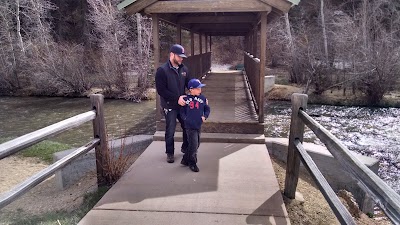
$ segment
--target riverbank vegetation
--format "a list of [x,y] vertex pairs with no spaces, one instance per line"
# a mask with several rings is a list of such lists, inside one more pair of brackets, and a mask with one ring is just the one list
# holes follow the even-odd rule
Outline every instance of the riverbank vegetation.
[[[11,1],[7,0],[0,7],[0,95],[86,96],[92,93],[101,93],[110,98],[120,98],[136,101],[155,97],[154,92],[145,91],[154,86],[154,76],[152,44],[152,26],[151,19],[138,14],[129,16],[115,7],[121,0],[68,0],[64,1],[46,0],[31,1],[25,0]],[[268,22],[268,44],[267,65],[286,69],[288,73],[286,80],[288,84],[301,86],[304,93],[316,95],[316,99],[325,98],[326,93],[336,90],[344,96],[356,96],[355,101],[368,105],[385,105],[384,97],[399,87],[400,61],[400,5],[397,1],[371,0],[311,0],[301,2],[286,15],[276,16]],[[235,63],[242,58],[243,37],[213,37],[213,63]],[[161,59],[166,58],[169,47],[176,39],[175,27],[160,22],[160,33]],[[188,31],[183,31],[183,45],[190,49]],[[196,41],[195,54],[198,48]]]

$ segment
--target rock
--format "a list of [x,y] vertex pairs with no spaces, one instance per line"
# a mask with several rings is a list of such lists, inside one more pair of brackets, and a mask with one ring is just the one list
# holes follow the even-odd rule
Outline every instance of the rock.
[[355,200],[352,194],[349,192],[345,190],[340,190],[337,195],[339,196],[342,202],[346,207],[352,216],[356,218],[360,218],[361,212],[358,205]]

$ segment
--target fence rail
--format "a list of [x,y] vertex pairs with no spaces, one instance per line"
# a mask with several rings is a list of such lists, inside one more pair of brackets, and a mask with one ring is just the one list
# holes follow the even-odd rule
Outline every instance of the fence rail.
[[211,52],[207,52],[202,54],[191,56],[185,59],[184,63],[189,69],[190,74],[194,77],[199,78],[206,74],[211,68]]
[[264,104],[264,93],[263,89],[264,85],[264,74],[260,74],[261,70],[261,64],[260,59],[254,57],[248,53],[244,51],[244,66],[246,74],[247,80],[249,82],[250,90],[252,97],[253,102],[258,115],[258,119],[259,123],[263,123],[264,121],[264,108],[263,110]]
[[88,112],[80,114],[70,118],[51,125],[41,129],[24,135],[4,143],[0,144],[0,160],[6,157],[16,153],[41,141],[47,138],[63,132],[70,129],[78,126],[86,122],[93,120],[96,116],[96,112],[93,110]]
[[0,160],[16,153],[51,136],[58,134],[92,120],[93,121],[94,139],[46,168],[32,176],[9,191],[0,196],[0,209],[6,206],[31,189],[80,156],[95,148],[96,150],[96,164],[97,170],[98,186],[106,185],[105,180],[105,174],[103,170],[106,166],[105,159],[107,147],[106,134],[103,111],[103,107],[104,99],[103,95],[96,94],[90,96],[92,108],[93,110],[70,118],[41,129],[6,142],[0,145]]
[[[306,167],[312,170],[311,173],[319,173],[318,168],[313,166],[309,160],[304,160],[304,150],[301,146],[304,132],[304,125],[307,125],[326,146],[330,152],[340,164],[344,168],[345,168],[358,183],[361,189],[368,193],[372,198],[395,224],[400,224],[400,196],[373,172],[361,162],[332,134],[316,121],[309,116],[305,111],[307,107],[307,95],[301,94],[292,94],[292,113],[290,129],[287,169],[285,184],[285,195],[290,198],[294,198],[297,185],[300,159],[302,160]],[[342,223],[347,224],[352,224],[352,221],[338,212],[341,207],[334,204],[331,206],[337,217],[343,219]],[[334,200],[333,195],[323,195],[329,202]],[[324,193],[323,188],[319,189]],[[315,181],[317,179],[313,177]]]

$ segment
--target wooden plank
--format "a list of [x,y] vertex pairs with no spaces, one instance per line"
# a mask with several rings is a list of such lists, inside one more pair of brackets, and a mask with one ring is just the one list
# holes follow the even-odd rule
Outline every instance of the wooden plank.
[[304,124],[298,116],[300,108],[304,110],[307,108],[307,104],[308,96],[304,94],[298,94],[296,93],[291,96],[292,107],[291,108],[292,111],[290,127],[289,141],[287,161],[287,165],[285,183],[284,195],[290,199],[294,199],[298,181],[299,173],[300,159],[295,147],[294,142],[297,138],[301,142],[303,142]]
[[191,56],[194,56],[195,49],[194,48],[195,44],[194,46],[194,35],[193,31],[190,31],[191,45]]
[[149,14],[158,13],[198,13],[221,12],[256,12],[271,11],[272,7],[258,0],[249,0],[245,1],[239,0],[221,0],[217,1],[211,0],[207,0],[203,1],[159,1],[151,5],[145,9],[145,13]]
[[137,13],[141,11],[152,4],[156,3],[159,0],[138,0],[133,3],[125,7],[127,14],[131,15]]
[[303,164],[319,188],[319,189],[327,201],[331,208],[334,213],[341,224],[357,225],[351,215],[346,208],[341,202],[335,193],[310,156],[303,147],[302,143],[296,138],[295,143],[294,143],[301,157],[300,157]]
[[181,25],[179,24],[176,25],[177,33],[177,38],[176,42],[179,44],[182,44],[182,34]]
[[108,165],[107,158],[107,154],[109,154],[108,150],[107,137],[106,127],[104,119],[104,96],[100,94],[94,94],[90,96],[92,108],[96,110],[96,117],[93,121],[93,130],[94,138],[100,139],[100,143],[96,146],[95,151],[96,158],[97,180],[99,187],[110,185],[107,181],[106,177],[107,175],[107,169]]
[[205,53],[209,52],[208,51],[208,35],[205,35]]
[[186,15],[184,16],[179,16],[177,22],[181,24],[200,24],[209,23],[207,24],[214,23],[237,23],[235,24],[242,23],[252,23],[256,21],[256,17],[251,15],[239,16],[200,16]]
[[213,23],[207,24],[209,23],[206,23],[202,24],[195,24],[190,28],[193,30],[222,30],[226,31],[233,30],[243,30],[247,31],[251,29],[252,27],[253,26],[249,23],[233,24],[217,24]]
[[[62,168],[78,157],[86,153],[96,146],[97,146],[101,139],[93,139],[93,140],[64,157],[53,164],[34,175],[4,194],[0,196],[0,209],[6,206],[31,189],[54,174],[58,170]],[[6,170],[2,172],[7,172]]]
[[233,32],[231,31],[222,32],[218,31],[212,31],[210,32],[211,31],[205,33],[211,36],[245,36],[246,34],[246,32],[244,31]]
[[259,98],[260,100],[259,105],[260,105],[258,113],[259,118],[259,122],[262,123],[264,122],[264,83],[266,67],[266,62],[265,64],[266,58],[266,49],[267,35],[266,37],[267,29],[267,12],[262,12],[261,14],[261,18],[260,39],[260,64],[259,85],[259,91],[260,89]]
[[86,122],[93,120],[96,115],[95,110],[80,114],[70,118],[51,125],[33,132],[24,135],[4,143],[0,144],[0,160],[24,149],[50,137],[63,132],[70,129],[78,126]]
[[351,153],[338,139],[322,126],[308,115],[303,110],[299,110],[299,117],[315,134],[325,145],[330,152],[347,171],[350,172],[359,183],[361,188],[369,194],[391,220],[396,224],[400,224],[400,196],[372,171],[354,156]]
[[[160,52],[159,33],[159,18],[158,14],[153,14],[152,17],[152,32],[153,44],[154,64],[154,68],[156,69],[159,67],[160,63]],[[161,120],[160,97],[157,92],[156,99],[156,119],[157,121]]]
[[278,9],[284,13],[287,13],[290,9],[292,7],[292,3],[289,2],[284,0],[258,0],[265,3],[273,7],[274,8]]

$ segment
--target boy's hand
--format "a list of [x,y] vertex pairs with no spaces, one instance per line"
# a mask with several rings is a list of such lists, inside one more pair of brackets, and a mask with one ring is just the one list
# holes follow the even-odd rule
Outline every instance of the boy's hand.
[[184,99],[183,98],[187,96],[185,95],[183,95],[179,97],[178,102],[179,105],[184,106],[186,104]]
[[202,121],[205,122],[206,119],[203,115],[202,117]]

